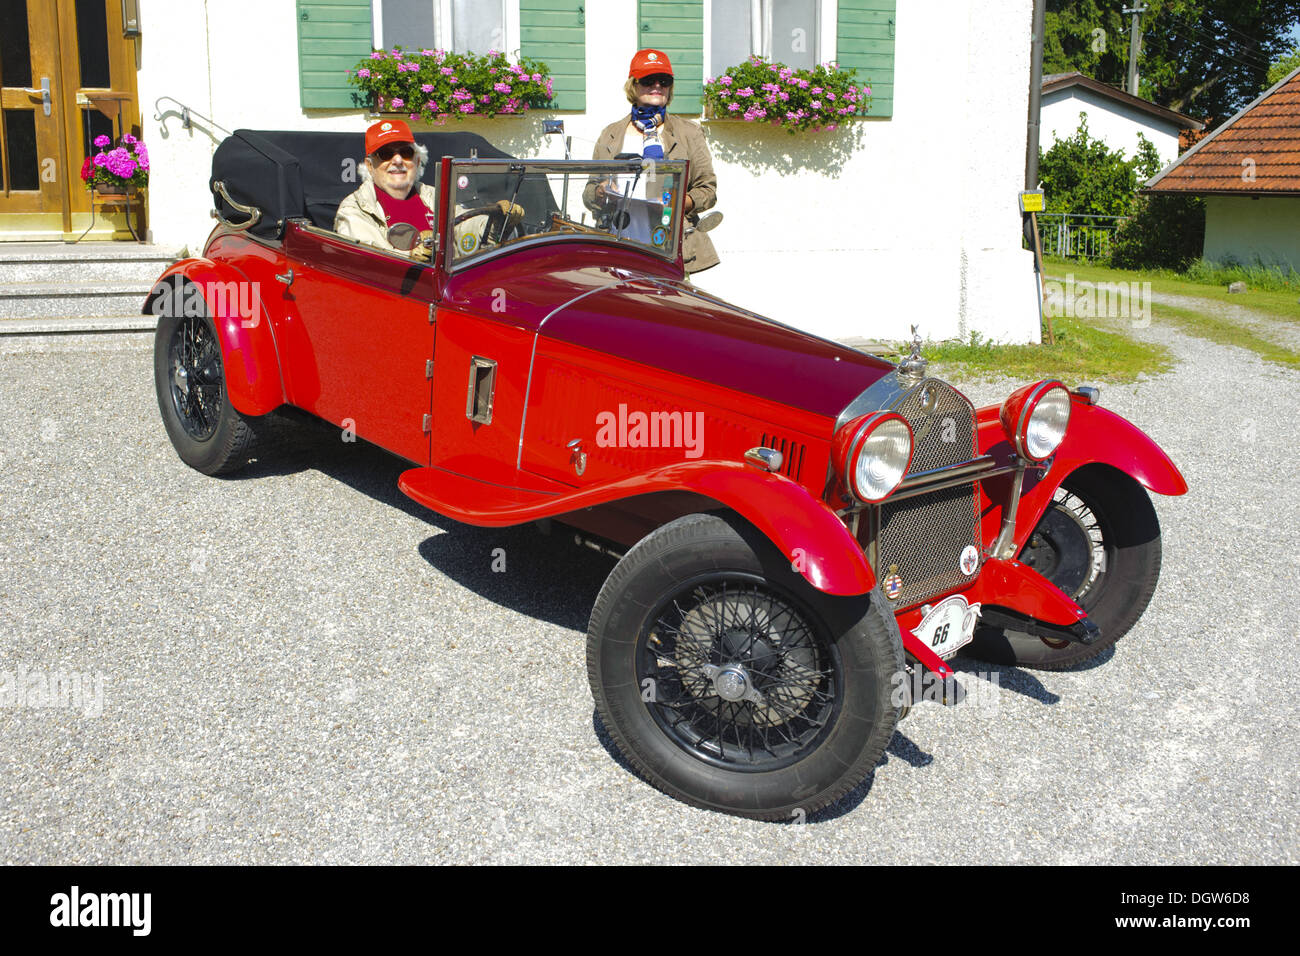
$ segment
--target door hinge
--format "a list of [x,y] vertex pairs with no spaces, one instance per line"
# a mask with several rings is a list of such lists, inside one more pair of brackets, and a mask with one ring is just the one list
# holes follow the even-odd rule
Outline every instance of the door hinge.
[[423,417],[422,426],[422,430],[425,434],[431,432],[432,418],[430,414],[426,414]]
[[430,359],[426,361],[426,379],[432,379],[434,372],[434,361]]
[[433,324],[435,320],[435,307],[433,303],[429,303],[428,318],[429,324]]

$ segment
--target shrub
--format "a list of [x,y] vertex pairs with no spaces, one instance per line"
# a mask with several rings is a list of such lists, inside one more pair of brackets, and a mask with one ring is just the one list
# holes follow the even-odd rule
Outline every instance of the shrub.
[[1134,269],[1163,268],[1181,270],[1200,257],[1203,248],[1205,228],[1205,203],[1202,197],[1158,194],[1138,197],[1134,214],[1129,220],[1121,224],[1112,242],[1110,264],[1115,268]]
[[791,68],[779,63],[770,63],[757,56],[752,56],[745,62],[707,80],[704,89],[705,107],[716,117],[731,116],[749,122],[767,122],[781,126],[789,132],[831,130],[847,118],[869,109],[871,91],[869,86],[857,86],[855,70],[839,70],[834,63],[819,65],[809,70]]
[[1126,216],[1132,213],[1139,177],[1144,180],[1155,174],[1161,166],[1154,145],[1139,133],[1139,150],[1133,159],[1126,159],[1123,150],[1110,150],[1103,141],[1089,137],[1086,113],[1080,113],[1080,126],[1071,138],[1056,141],[1046,153],[1040,150],[1039,175],[1045,192],[1046,212],[1111,216]]
[[523,113],[529,109],[549,105],[553,97],[553,83],[545,63],[525,58],[512,65],[503,54],[493,50],[484,56],[435,50],[408,52],[395,48],[391,51],[376,51],[349,72],[349,81],[372,99],[378,111],[409,113],[411,119],[445,122],[447,117],[486,116]]

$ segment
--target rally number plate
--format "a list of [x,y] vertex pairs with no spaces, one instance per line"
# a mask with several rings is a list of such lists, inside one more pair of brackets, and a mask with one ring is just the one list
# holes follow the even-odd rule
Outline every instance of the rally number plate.
[[980,604],[970,605],[962,595],[953,595],[938,603],[925,614],[920,623],[913,631],[914,635],[940,657],[946,659],[972,640],[974,630],[979,614]]

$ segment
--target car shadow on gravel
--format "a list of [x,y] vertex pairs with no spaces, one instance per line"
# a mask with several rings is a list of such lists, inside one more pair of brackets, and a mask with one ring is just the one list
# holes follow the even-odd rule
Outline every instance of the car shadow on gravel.
[[429,564],[457,584],[494,603],[523,615],[584,633],[599,590],[615,563],[610,557],[578,545],[557,526],[554,534],[541,534],[534,525],[499,528],[483,528],[460,523],[417,504],[402,493],[397,484],[400,474],[412,464],[362,440],[342,441],[339,430],[316,419],[299,420],[278,415],[259,421],[258,440],[263,452],[230,480],[266,478],[315,470],[371,498],[442,531],[418,543],[418,552]]

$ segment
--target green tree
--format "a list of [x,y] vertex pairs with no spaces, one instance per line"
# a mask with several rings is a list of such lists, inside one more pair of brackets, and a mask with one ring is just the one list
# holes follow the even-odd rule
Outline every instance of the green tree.
[[1135,158],[1127,159],[1123,150],[1111,150],[1103,141],[1090,137],[1085,113],[1081,113],[1079,126],[1074,135],[1056,142],[1045,153],[1040,149],[1039,174],[1045,192],[1047,212],[1115,216],[1125,216],[1131,213],[1138,184],[1158,172],[1160,161],[1154,146],[1140,134],[1140,145]]
[[1290,73],[1300,67],[1300,44],[1297,44],[1289,53],[1279,57],[1270,67],[1263,88],[1267,89],[1279,82]]
[[[1295,0],[1144,0],[1148,9],[1141,19],[1143,38],[1139,57],[1140,95],[1158,104],[1218,123],[1222,122],[1255,97],[1268,74],[1270,65],[1293,46],[1289,34],[1300,15]],[[1045,24],[1044,73],[1078,71],[1108,84],[1122,85],[1127,74],[1130,18],[1120,13],[1121,3],[1107,0],[1048,0]]]

